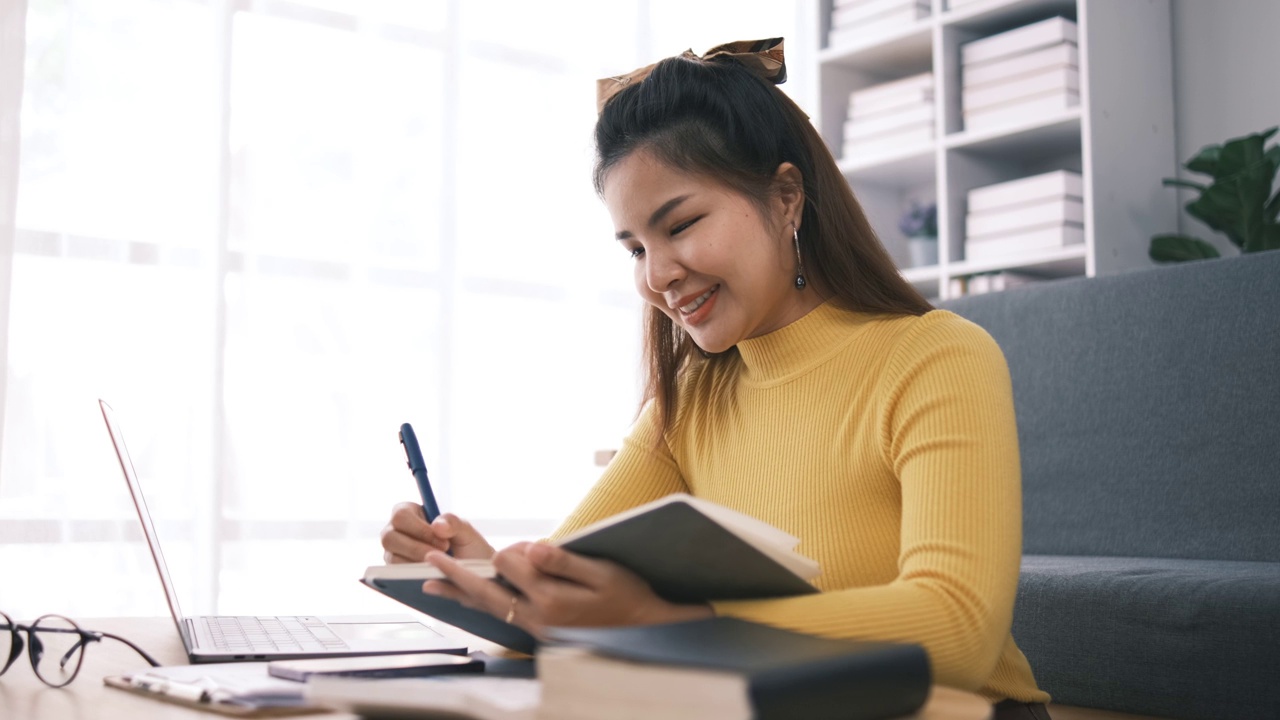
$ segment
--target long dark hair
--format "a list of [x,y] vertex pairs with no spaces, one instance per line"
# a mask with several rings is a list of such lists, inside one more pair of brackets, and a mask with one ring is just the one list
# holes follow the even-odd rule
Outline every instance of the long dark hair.
[[[675,169],[707,176],[737,191],[763,208],[778,191],[776,175],[781,163],[790,163],[801,171],[805,201],[798,235],[806,276],[839,307],[858,312],[922,315],[933,308],[924,297],[903,279],[874,232],[824,142],[799,107],[777,87],[733,61],[709,61],[679,55],[659,62],[647,78],[620,91],[604,106],[595,128],[596,162],[593,181],[600,195],[608,172],[637,149],[643,149]],[[675,417],[679,375],[693,362],[719,362],[737,350],[705,358],[687,334],[657,307],[648,307],[645,322],[645,357],[648,373],[642,405],[654,401],[660,430],[668,431]]]

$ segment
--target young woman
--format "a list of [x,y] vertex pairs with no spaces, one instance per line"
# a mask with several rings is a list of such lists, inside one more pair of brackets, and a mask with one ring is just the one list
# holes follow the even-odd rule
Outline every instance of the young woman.
[[[426,560],[439,566],[452,582],[429,581],[423,591],[454,598],[537,632],[544,626],[643,624],[728,615],[828,637],[913,641],[927,648],[938,683],[977,691],[999,704],[1000,717],[1045,718],[1042,693],[1010,633],[1021,548],[1020,468],[1010,380],[1001,350],[983,330],[949,312],[935,310],[897,273],[828,151],[802,111],[773,85],[785,79],[781,39],[721,46],[701,58],[688,53],[602,83],[595,181],[615,224],[617,243],[633,257],[636,288],[646,302],[647,389],[638,423],[602,477],[557,535],[675,492],[688,492],[745,512],[803,539],[797,550],[821,563],[820,595],[682,606],[662,600],[640,578],[613,563],[574,555],[545,543],[521,543],[497,553],[467,522],[447,514],[428,526],[416,504],[399,504],[382,538],[388,562]],[[469,573],[442,552],[449,547],[457,558],[490,557],[518,594]]]

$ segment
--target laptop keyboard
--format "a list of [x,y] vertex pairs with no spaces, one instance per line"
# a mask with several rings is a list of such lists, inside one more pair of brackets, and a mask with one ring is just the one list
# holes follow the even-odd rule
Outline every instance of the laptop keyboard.
[[347,649],[348,645],[321,621],[317,618],[301,616],[269,617],[239,616],[215,616],[202,618],[206,624],[217,650],[238,652],[307,651],[326,651]]

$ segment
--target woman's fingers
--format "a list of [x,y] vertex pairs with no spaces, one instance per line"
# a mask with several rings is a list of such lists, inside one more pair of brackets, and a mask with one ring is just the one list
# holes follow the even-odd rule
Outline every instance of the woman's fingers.
[[502,578],[521,593],[532,598],[540,597],[545,594],[548,585],[557,581],[549,577],[536,568],[527,556],[527,550],[531,543],[518,543],[499,552],[494,556],[493,563],[495,569]]
[[[597,588],[614,581],[617,566],[613,563],[580,555],[546,543],[526,543],[522,553],[532,567],[541,573],[582,585],[591,588]],[[499,568],[499,572],[504,572],[503,568]]]
[[399,503],[393,509],[391,521],[381,532],[381,543],[385,551],[384,558],[388,563],[405,562],[422,562],[427,552],[433,550],[445,550],[449,547],[447,539],[440,538],[426,522],[423,516],[421,507],[412,503]]
[[487,559],[493,556],[494,550],[478,531],[468,522],[451,513],[444,513],[435,519],[429,526],[435,535],[448,543],[445,549],[451,548],[455,557],[466,559]]
[[[512,592],[489,579],[481,577],[463,567],[453,558],[439,552],[432,552],[427,555],[426,561],[436,566],[455,587],[454,589],[467,597],[465,604],[476,609],[480,609],[498,617],[504,617],[508,611]],[[429,588],[439,581],[428,581],[424,586],[424,591],[431,592]],[[459,600],[459,597],[438,592],[433,593]]]

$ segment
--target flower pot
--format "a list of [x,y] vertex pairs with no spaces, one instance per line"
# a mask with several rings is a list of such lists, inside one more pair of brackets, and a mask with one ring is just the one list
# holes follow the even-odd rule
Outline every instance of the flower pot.
[[938,241],[936,237],[929,237],[921,236],[908,238],[908,248],[911,267],[920,267],[936,265],[938,261]]

